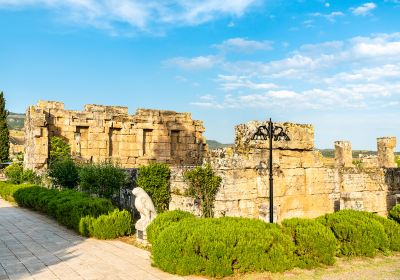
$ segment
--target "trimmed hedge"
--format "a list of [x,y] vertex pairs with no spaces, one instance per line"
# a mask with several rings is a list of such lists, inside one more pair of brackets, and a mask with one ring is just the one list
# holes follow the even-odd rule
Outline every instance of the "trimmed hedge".
[[295,244],[296,267],[305,268],[311,268],[321,264],[332,265],[335,261],[335,256],[337,248],[335,236],[328,228],[314,220],[308,219],[293,218],[284,220],[282,224],[284,232],[290,235]]
[[93,237],[100,239],[114,239],[114,238],[130,234],[132,230],[132,220],[131,215],[127,210],[120,211],[116,209],[107,215],[103,214],[96,218],[89,216],[84,217],[80,220],[79,229],[79,233],[84,236]]
[[92,198],[85,194],[70,190],[61,191],[53,189],[48,189],[41,187],[35,186],[17,190],[14,194],[15,201],[21,206],[35,209],[56,218],[59,223],[64,225],[77,231],[79,231],[79,225],[81,218],[88,216],[97,217],[102,214],[106,214],[113,210],[113,206],[109,200],[100,198]]
[[393,251],[400,251],[400,225],[394,221],[383,217],[373,213],[362,211],[354,211],[356,212],[352,215],[359,216],[360,218],[374,220],[378,222],[382,225],[387,236],[389,241],[389,249]]
[[376,255],[378,251],[386,252],[389,250],[390,246],[389,240],[384,227],[380,222],[370,216],[362,213],[364,212],[352,210],[344,210],[325,215],[316,220],[331,229],[337,239],[339,247],[339,255],[348,256],[366,256],[371,257]]
[[173,211],[169,211],[159,214],[151,223],[146,229],[148,242],[152,244],[153,244],[155,240],[163,230],[167,229],[168,227],[177,223],[184,219],[192,218],[196,217],[191,213],[179,210],[175,210]]
[[152,252],[154,265],[167,272],[183,275],[194,274],[221,277],[232,274],[235,270],[241,272],[256,271],[270,271],[274,272],[287,270],[293,267],[294,259],[293,253],[294,245],[289,236],[283,233],[281,227],[275,224],[268,224],[260,220],[242,218],[222,217],[224,218],[185,219],[168,227],[153,241]]
[[6,182],[0,181],[0,196],[4,199],[8,201],[13,202],[15,201],[13,195],[17,190],[24,188],[32,187],[34,185],[30,184],[23,184],[17,185],[19,184],[14,184]]

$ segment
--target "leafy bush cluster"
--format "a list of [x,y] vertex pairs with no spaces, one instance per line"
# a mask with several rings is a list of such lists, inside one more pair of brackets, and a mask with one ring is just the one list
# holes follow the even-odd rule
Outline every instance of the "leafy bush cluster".
[[91,237],[95,237],[99,239],[113,239],[117,237],[122,236],[129,235],[132,230],[132,221],[131,214],[125,210],[121,211],[116,208],[113,212],[109,212],[107,215],[103,214],[96,218],[95,217],[87,216],[81,219],[79,225],[79,233],[84,236]]
[[194,198],[200,202],[200,207],[203,217],[213,217],[214,215],[213,209],[216,195],[220,187],[222,179],[214,173],[210,165],[208,164],[203,167],[199,166],[192,170],[188,171],[184,173],[184,178],[188,184],[188,188],[186,194]]
[[284,234],[279,226],[275,224],[267,224],[260,220],[240,218],[225,217],[217,219],[209,218],[200,219],[196,218],[186,218],[166,228],[154,241],[152,245],[152,252],[154,264],[166,272],[183,275],[196,274],[221,277],[231,274],[235,271],[243,272],[252,271],[282,271],[293,268],[294,246],[288,235]]
[[336,256],[373,256],[380,252],[400,251],[400,225],[393,221],[367,212],[348,210],[344,210],[334,213],[325,215],[316,219],[301,219],[297,218],[284,220],[281,226],[274,224],[268,224],[258,220],[242,218],[233,218],[225,217],[216,219],[210,218],[200,219],[181,211],[173,211],[160,214],[150,225],[147,230],[148,239],[152,246],[153,261],[154,265],[168,272],[182,275],[195,274],[222,277],[236,272],[259,271],[283,271],[293,267],[310,268],[323,264],[330,265],[334,263]]
[[158,213],[161,213],[168,210],[169,204],[171,198],[170,193],[170,185],[169,181],[170,175],[170,170],[167,164],[160,163],[152,163],[147,166],[140,167],[137,180],[137,185],[146,191],[152,199]]
[[389,218],[398,222],[399,224],[400,222],[400,204],[396,205],[389,211]]
[[8,180],[9,181],[14,184],[29,183],[37,184],[40,183],[41,179],[34,171],[27,169],[24,170],[22,164],[15,162],[5,168],[4,171],[6,176]]
[[344,210],[329,214],[328,214],[318,218],[317,220],[332,230],[338,242],[338,249],[339,255],[348,256],[365,256],[372,257],[379,251],[385,252],[389,250],[389,241],[383,225],[375,219],[359,211],[349,210]]
[[99,197],[110,198],[124,186],[128,183],[128,176],[126,172],[122,169],[116,166],[111,163],[102,163],[100,164],[87,164],[80,166],[79,170],[79,174],[80,186],[81,190],[88,193],[98,195]]
[[314,220],[308,219],[293,218],[282,221],[283,229],[286,234],[290,235],[295,245],[295,265],[301,268],[309,268],[314,267],[321,263],[321,264],[332,265],[335,261],[334,257],[336,252],[336,240],[334,234],[326,227]]
[[34,185],[30,184],[14,184],[7,182],[0,181],[0,196],[4,199],[8,201],[13,202],[15,201],[13,196],[16,191],[20,189],[25,188],[31,187]]

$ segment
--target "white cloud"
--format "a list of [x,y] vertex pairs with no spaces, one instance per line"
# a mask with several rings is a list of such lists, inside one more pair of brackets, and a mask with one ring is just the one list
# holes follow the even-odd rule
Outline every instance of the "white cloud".
[[165,61],[164,60],[164,64],[169,66],[173,66],[187,70],[196,70],[209,69],[213,67],[219,62],[221,61],[221,58],[217,56],[210,55],[208,56],[199,56],[191,58],[178,57],[169,59]]
[[262,50],[272,50],[272,41],[261,41],[249,40],[242,38],[232,38],[224,41],[220,44],[214,46],[223,51],[230,51],[245,52],[245,53],[257,51]]
[[326,19],[331,22],[335,22],[335,21],[337,17],[342,17],[346,15],[343,12],[339,11],[335,11],[328,14],[319,13],[315,13],[311,14],[312,16],[317,17],[322,17]]
[[369,3],[364,3],[364,4],[358,7],[354,8],[351,9],[352,13],[357,16],[365,16],[370,14],[372,10],[373,10],[378,7],[377,6],[376,4],[372,2],[367,2]]
[[155,29],[160,30],[178,25],[196,25],[211,21],[223,17],[240,17],[250,8],[258,3],[258,0],[232,0],[228,1],[218,0],[191,1],[187,0],[171,0],[167,1],[147,0],[38,0],[0,0],[0,9],[11,8],[25,8],[36,7],[45,8],[57,12],[57,15],[63,15],[65,19],[102,28],[115,29],[115,23],[124,23],[132,27],[137,30],[146,31]]
[[343,41],[326,42],[304,45],[281,59],[263,62],[250,60],[240,61],[220,61],[215,67],[220,70],[215,80],[217,86],[222,92],[222,96],[215,96],[209,107],[220,108],[284,108],[320,110],[328,110],[338,108],[366,108],[393,107],[400,102],[400,32],[390,34],[374,34],[370,36],[356,37]]

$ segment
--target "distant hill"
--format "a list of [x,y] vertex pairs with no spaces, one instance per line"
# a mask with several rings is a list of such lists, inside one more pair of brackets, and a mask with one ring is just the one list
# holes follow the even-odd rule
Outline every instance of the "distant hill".
[[8,125],[10,130],[22,130],[24,126],[25,116],[25,114],[15,113],[10,112],[8,117],[7,120]]
[[[358,158],[359,156],[359,154],[368,155],[376,155],[377,153],[376,151],[362,150],[353,150],[352,152],[353,158]],[[323,156],[327,158],[334,158],[335,149],[319,149]],[[400,152],[397,152],[394,154],[399,155],[400,155]]]
[[233,146],[233,144],[223,144],[215,140],[207,140],[207,143],[209,147],[209,149],[215,149],[227,147]]

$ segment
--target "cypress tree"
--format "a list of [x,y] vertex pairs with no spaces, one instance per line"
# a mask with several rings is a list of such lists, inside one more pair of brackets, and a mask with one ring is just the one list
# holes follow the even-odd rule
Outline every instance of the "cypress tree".
[[6,102],[4,97],[3,92],[0,92],[0,162],[2,162],[8,160],[9,156],[9,132],[7,124],[7,121],[8,111],[6,110],[5,103]]

